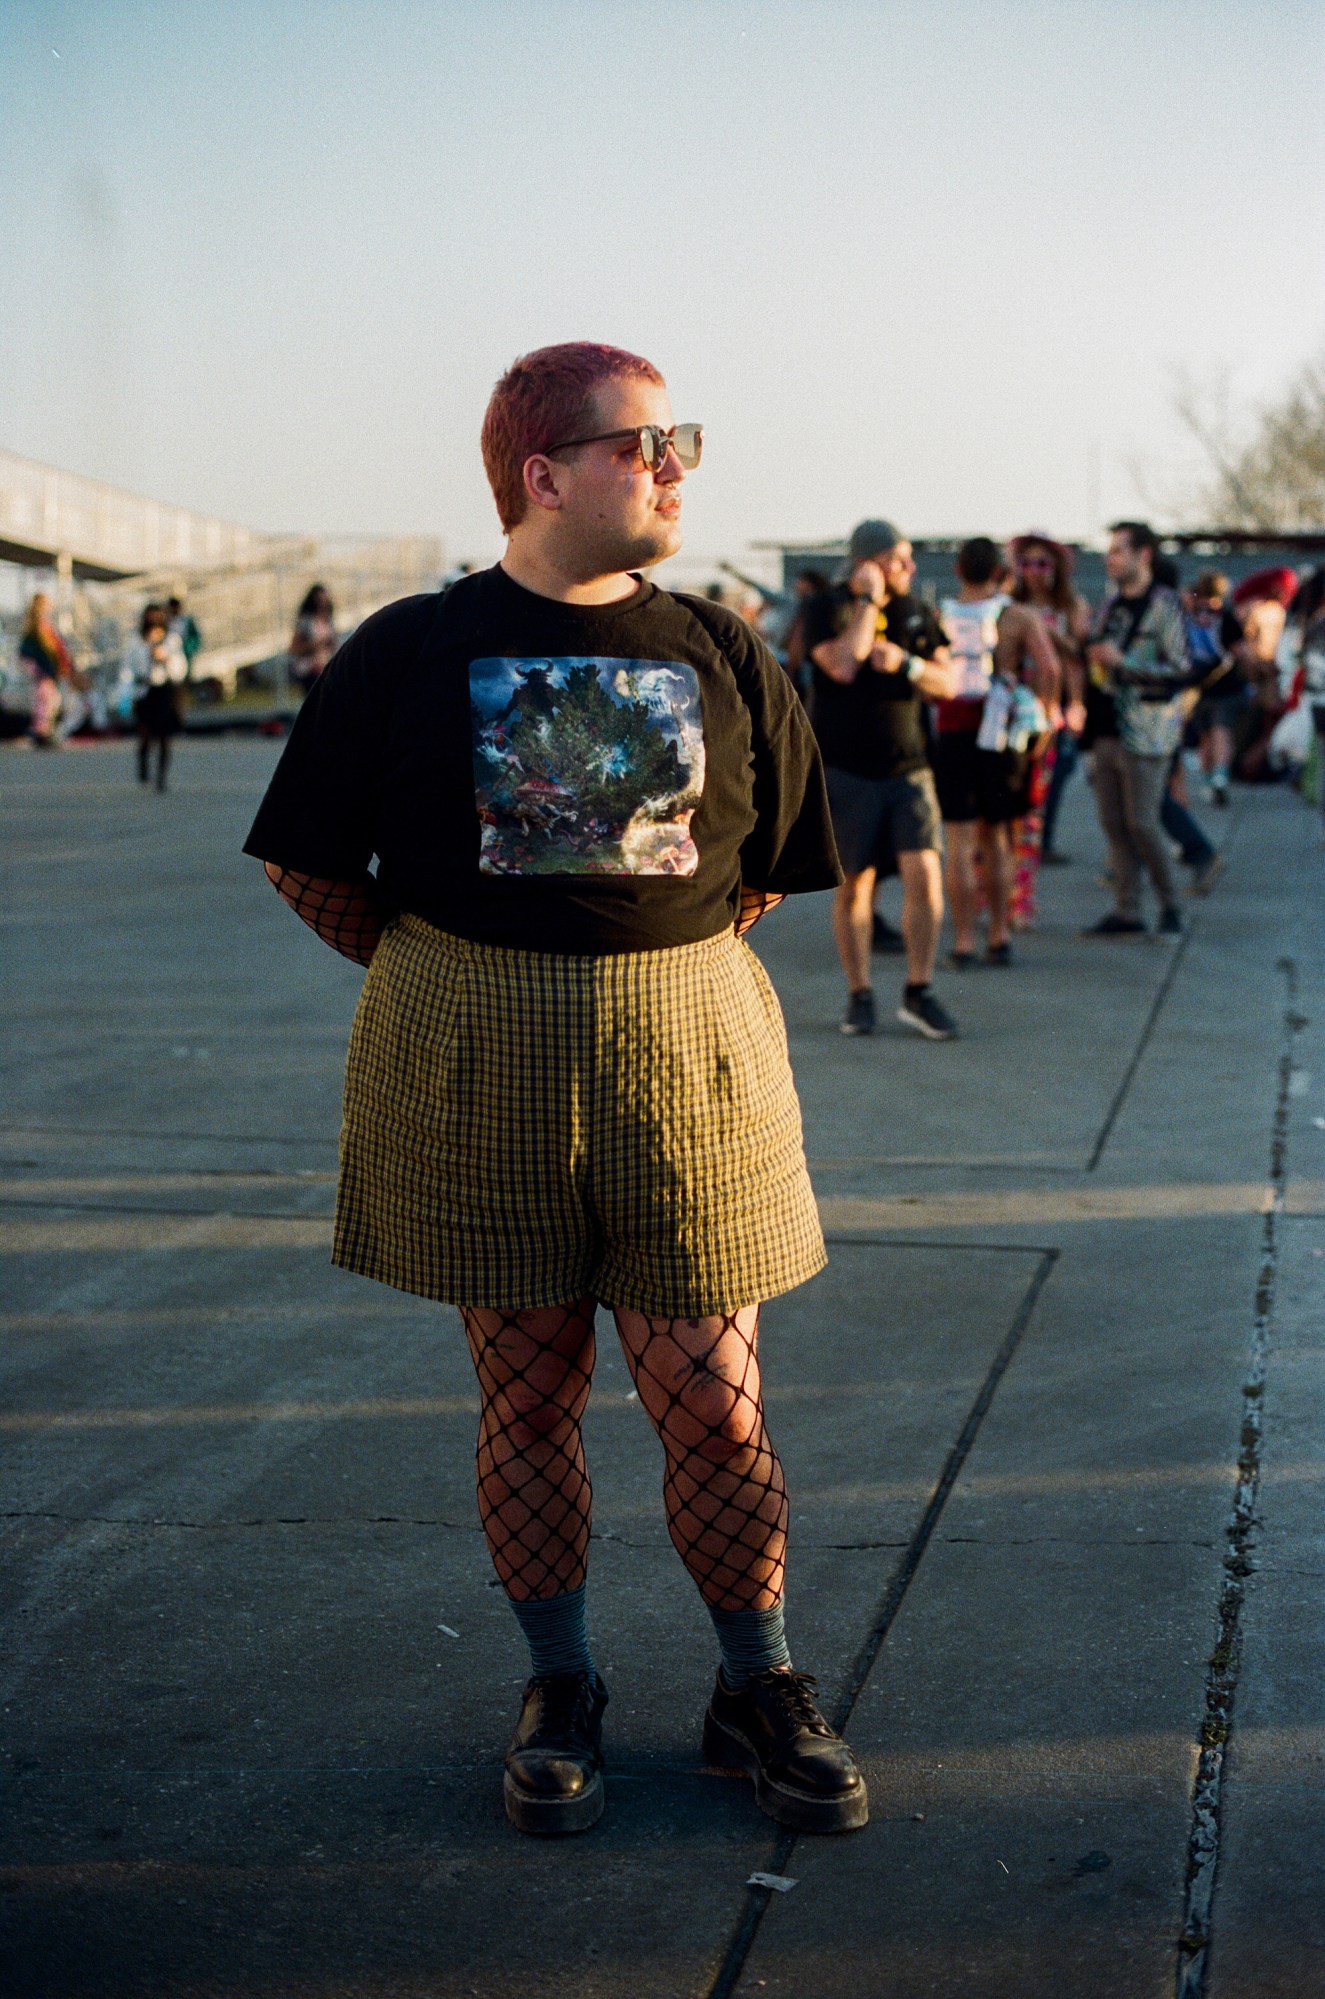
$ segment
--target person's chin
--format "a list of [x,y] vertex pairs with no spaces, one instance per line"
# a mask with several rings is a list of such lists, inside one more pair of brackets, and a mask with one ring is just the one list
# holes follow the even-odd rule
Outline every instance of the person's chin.
[[675,554],[681,547],[683,538],[680,518],[658,516],[647,535],[641,537],[641,544],[647,544],[652,552],[637,556],[635,566],[655,564]]

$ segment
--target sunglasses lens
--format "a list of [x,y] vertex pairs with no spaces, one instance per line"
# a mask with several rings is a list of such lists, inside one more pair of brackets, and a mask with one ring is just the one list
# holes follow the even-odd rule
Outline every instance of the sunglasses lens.
[[687,423],[676,426],[672,441],[678,458],[684,470],[690,470],[697,466],[701,457],[703,434],[702,424]]

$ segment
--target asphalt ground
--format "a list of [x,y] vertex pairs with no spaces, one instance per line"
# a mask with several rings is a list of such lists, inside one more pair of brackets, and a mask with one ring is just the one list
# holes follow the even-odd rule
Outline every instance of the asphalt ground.
[[[892,1021],[897,960],[879,959],[880,1035],[844,1041],[825,897],[787,904],[756,935],[786,1008],[830,1267],[764,1318],[769,1410],[792,1490],[791,1638],[867,1768],[872,1823],[847,1839],[782,1839],[740,1781],[704,1768],[698,1733],[715,1659],[708,1621],[665,1536],[658,1450],[607,1330],[586,1432],[596,1491],[591,1627],[610,1690],[608,1812],[594,1833],[566,1843],[521,1839],[502,1817],[499,1763],[526,1666],[478,1532],[471,1483],[475,1390],[452,1315],[331,1270],[327,1260],[341,1065],[359,975],[300,928],[237,849],[276,749],[266,742],[182,743],[169,796],[133,785],[127,748],[0,753],[5,1118],[0,1172],[4,1822],[0,1826],[0,1990],[11,1996],[664,1999],[1198,1994],[1245,1999],[1325,1991],[1325,1535],[1325,998],[1319,822],[1287,791],[1244,792],[1216,819],[1229,870],[1179,942],[1086,943],[1075,932],[1107,906],[1088,791],[1075,782],[1061,831],[1075,864],[1042,877],[1042,921],[1009,970],[940,976],[963,1038],[935,1047]],[[795,1882],[785,1892],[745,1885],[757,1869]]]

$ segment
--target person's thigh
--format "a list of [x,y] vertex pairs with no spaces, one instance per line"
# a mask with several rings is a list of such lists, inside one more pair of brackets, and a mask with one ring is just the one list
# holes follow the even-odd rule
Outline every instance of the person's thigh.
[[1112,840],[1127,839],[1127,830],[1122,779],[1122,746],[1113,738],[1102,738],[1095,744],[1093,754],[1093,786],[1098,814],[1106,835]]
[[1168,758],[1125,754],[1123,759],[1122,788],[1123,805],[1129,830],[1139,839],[1157,842],[1161,837],[1161,814],[1167,786]]
[[1023,816],[1028,808],[1030,761],[1025,754],[1014,751],[978,751],[975,778],[975,791],[981,820],[988,826],[1006,825]]
[[942,901],[942,860],[938,850],[931,848],[909,850],[898,856],[904,891],[909,895],[917,895],[941,911]]
[[904,881],[907,873],[905,862],[909,855],[930,851],[937,855],[942,852],[942,823],[933,775],[927,768],[919,772],[906,774],[888,781],[887,805],[893,843]]
[[615,1322],[645,1411],[670,1442],[688,1451],[719,1456],[714,1440],[725,1435],[728,1442],[746,1442],[760,1411],[761,1387],[757,1350],[760,1307],[756,1304],[721,1314],[663,1320],[626,1307],[613,1307]]
[[608,957],[598,964],[593,1080],[584,1097],[584,1194],[604,1233],[604,1254],[592,1280],[596,1294],[613,1305],[657,1316],[702,1317],[746,1299],[768,1299],[804,1281],[824,1266],[822,1231],[804,1159],[801,1123],[780,1004],[755,952],[727,932],[698,945]]
[[980,817],[975,788],[976,732],[962,730],[938,734],[933,753],[933,772],[942,820],[945,826],[968,825]]
[[886,818],[887,781],[865,777],[830,766],[824,771],[836,845],[844,872],[849,875],[860,875],[875,867]]

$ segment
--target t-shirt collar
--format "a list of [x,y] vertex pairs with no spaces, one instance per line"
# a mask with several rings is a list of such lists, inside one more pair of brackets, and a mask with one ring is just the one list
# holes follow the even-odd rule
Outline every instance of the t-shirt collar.
[[603,605],[573,603],[542,596],[515,581],[498,561],[488,573],[495,583],[495,587],[513,604],[517,603],[529,612],[550,616],[564,615],[576,619],[610,619],[635,610],[650,600],[657,590],[657,586],[637,572],[628,572],[635,576],[637,587],[630,595]]

